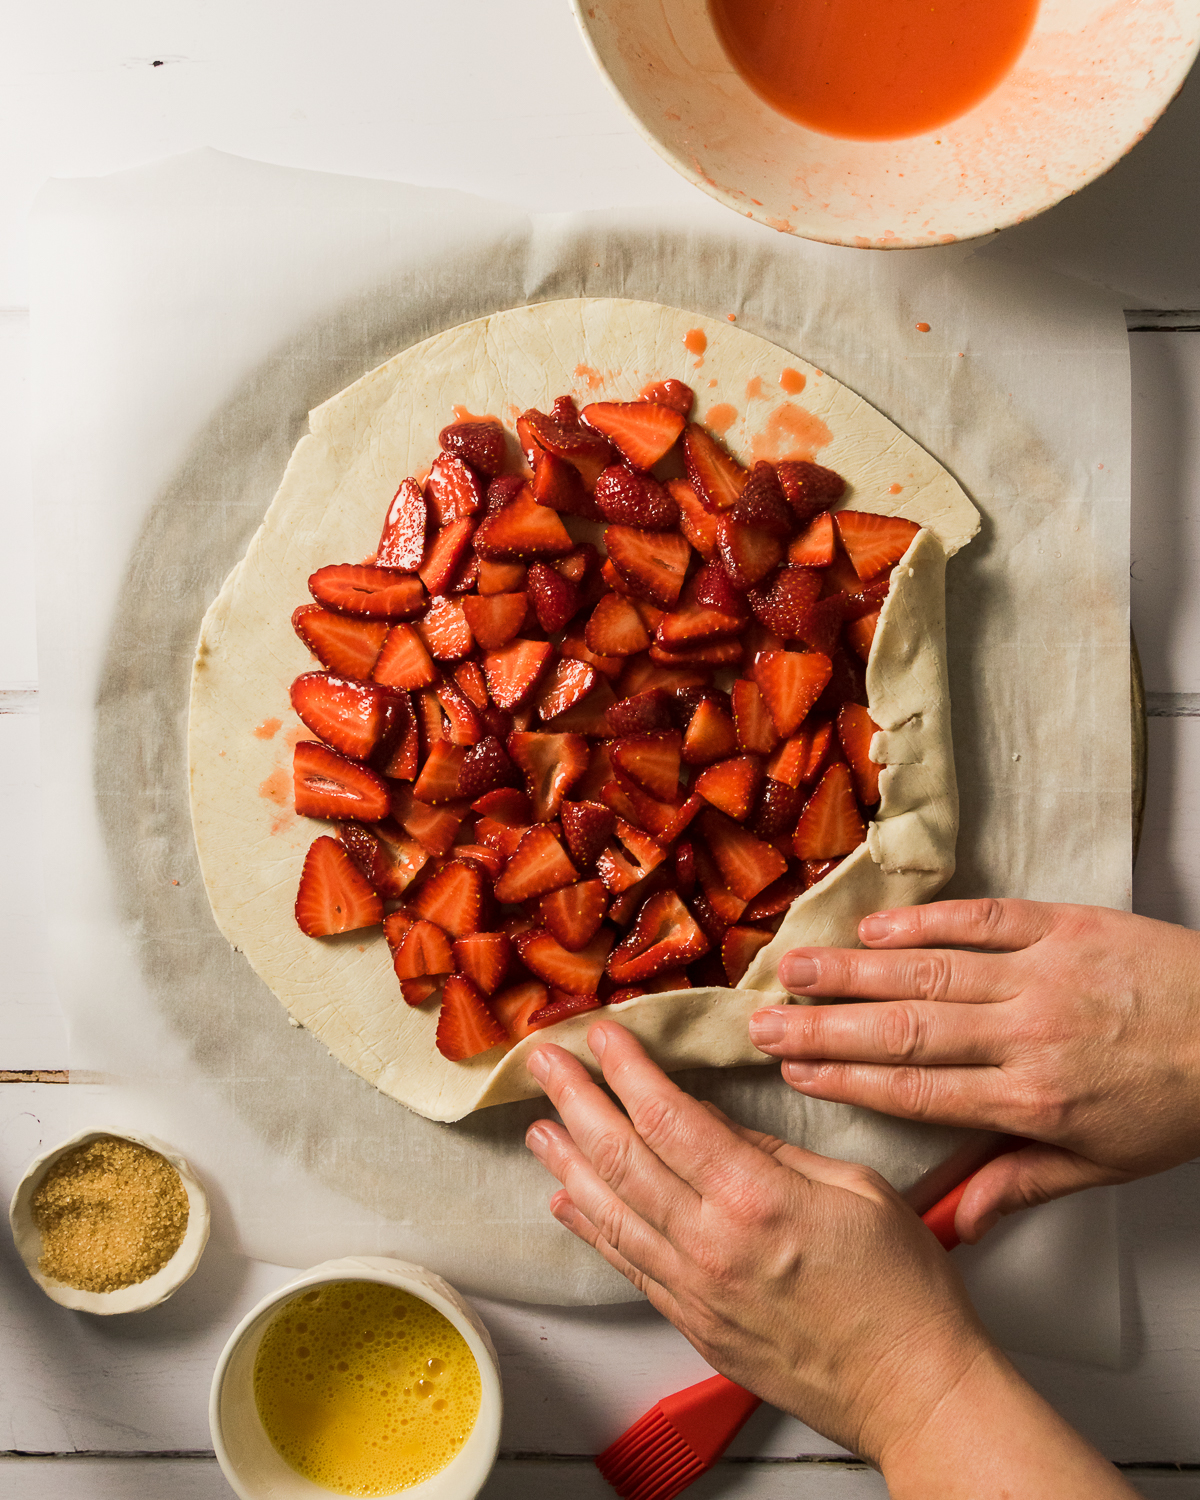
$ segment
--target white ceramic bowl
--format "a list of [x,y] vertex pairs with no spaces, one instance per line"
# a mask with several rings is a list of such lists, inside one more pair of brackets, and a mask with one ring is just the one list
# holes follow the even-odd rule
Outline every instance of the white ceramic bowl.
[[462,1449],[444,1469],[417,1485],[396,1492],[397,1500],[473,1500],[492,1471],[499,1443],[502,1403],[498,1361],[488,1332],[468,1303],[444,1279],[414,1264],[390,1258],[358,1257],[323,1262],[271,1294],[248,1313],[232,1334],[218,1362],[211,1389],[209,1415],[214,1448],[224,1475],[241,1500],[317,1500],[332,1493],[295,1472],[274,1448],[258,1416],[253,1387],[254,1365],[263,1335],[281,1306],[307,1287],[339,1280],[366,1280],[400,1288],[425,1301],[446,1317],[464,1338],[479,1367],[482,1391],[478,1418]]
[[924,135],[893,141],[852,141],[819,134],[775,112],[734,71],[716,34],[706,0],[572,0],[577,19],[596,62],[650,144],[682,175],[722,203],[775,229],[820,241],[867,248],[909,248],[966,239],[1009,226],[1045,210],[1105,172],[1145,134],[1180,88],[1200,45],[1200,0],[1042,0],[1032,34],[1015,67],[990,96],[958,119]]
[[[10,1203],[9,1218],[15,1244],[31,1277],[52,1300],[70,1309],[103,1315],[143,1311],[158,1305],[174,1293],[195,1271],[209,1235],[210,1219],[207,1195],[185,1160],[158,1139],[101,1129],[82,1131],[34,1161],[19,1184]],[[184,1239],[173,1257],[153,1276],[127,1287],[103,1293],[85,1291],[46,1277],[37,1266],[42,1250],[42,1237],[33,1220],[31,1205],[33,1194],[52,1165],[73,1148],[102,1138],[112,1138],[134,1142],[162,1155],[178,1171],[188,1196],[189,1216]]]

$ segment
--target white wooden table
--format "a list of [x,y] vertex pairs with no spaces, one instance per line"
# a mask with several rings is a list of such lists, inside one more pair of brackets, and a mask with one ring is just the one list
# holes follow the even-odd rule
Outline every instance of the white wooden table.
[[[226,0],[169,8],[134,0],[98,7],[75,0],[47,0],[6,17],[0,79],[0,601],[0,1191],[7,1195],[35,1151],[63,1136],[67,1037],[46,966],[44,872],[53,902],[72,900],[70,852],[39,843],[37,686],[26,398],[29,339],[24,224],[34,194],[45,177],[101,174],[205,144],[280,164],[460,188],[545,210],[688,202],[692,191],[642,143],[590,65],[564,0],[419,6],[412,0],[343,0],[339,7]],[[1151,713],[1149,802],[1134,897],[1138,911],[1200,927],[1200,453],[1200,77],[1194,77],[1158,127],[1108,177],[1048,214],[1003,236],[1001,249],[1119,289],[1130,312],[1134,410],[1133,607]],[[0,1494],[24,1497],[214,1497],[229,1494],[209,1449],[205,1400],[215,1356],[238,1315],[287,1274],[213,1249],[195,1279],[166,1307],[132,1320],[92,1320],[52,1306],[24,1275],[6,1234],[0,1236]],[[1126,1365],[1115,1373],[1029,1357],[1018,1361],[1034,1383],[1151,1497],[1200,1497],[1200,1162],[1121,1191]],[[507,1405],[502,1458],[488,1498],[609,1495],[589,1458],[658,1396],[704,1373],[692,1350],[644,1307],[576,1312],[482,1303],[502,1357]],[[695,1496],[883,1496],[882,1481],[798,1424],[760,1411],[718,1469],[694,1486]]]

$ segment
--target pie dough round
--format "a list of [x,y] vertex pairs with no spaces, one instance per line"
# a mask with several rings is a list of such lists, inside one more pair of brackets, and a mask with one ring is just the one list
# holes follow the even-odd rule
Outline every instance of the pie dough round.
[[[314,663],[289,623],[295,606],[308,601],[307,577],[325,563],[359,560],[372,551],[399,480],[429,467],[442,427],[462,412],[496,416],[510,429],[518,413],[585,384],[587,400],[632,400],[648,380],[676,377],[696,389],[695,420],[726,419],[734,401],[747,412],[725,435],[738,458],[814,456],[847,479],[842,507],[904,516],[923,527],[899,565],[875,635],[866,676],[882,796],[865,844],[793,905],[773,940],[756,956],[738,988],[696,989],[637,997],[605,1011],[633,1031],[666,1070],[770,1062],[748,1041],[746,1019],[759,1005],[790,1000],[775,978],[779,956],[798,944],[857,946],[857,922],[871,910],[929,900],[953,873],[958,814],[945,655],[944,563],[979,529],[978,513],[953,478],[929,454],[852,391],[778,346],[724,323],[656,304],[612,299],[572,299],[508,311],[461,325],[407,349],[313,411],[261,527],[203,619],[193,672],[188,745],[193,824],[204,881],[218,925],[300,1024],[314,1032],[340,1061],[400,1103],[433,1120],[452,1121],[480,1108],[542,1093],[524,1065],[527,1052],[548,1036],[595,1069],[585,1038],[595,1013],[567,1020],[507,1051],[451,1063],[435,1049],[436,1007],[409,1008],[401,999],[386,943],[377,928],[314,941],[294,923],[295,896],[305,852],[324,826],[291,811],[291,752],[295,739],[307,737],[290,707],[289,684]],[[803,398],[785,395],[778,382],[785,368],[804,377]]]

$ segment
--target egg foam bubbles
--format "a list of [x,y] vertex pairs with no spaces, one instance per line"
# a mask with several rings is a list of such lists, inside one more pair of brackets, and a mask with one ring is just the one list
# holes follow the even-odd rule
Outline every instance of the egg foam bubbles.
[[408,1291],[377,1282],[346,1280],[311,1287],[286,1303],[266,1330],[254,1363],[254,1391],[259,1417],[270,1440],[283,1459],[303,1477],[333,1493],[358,1496],[384,1496],[414,1486],[446,1467],[461,1450],[478,1416],[481,1397],[480,1370],[463,1336],[440,1312]]

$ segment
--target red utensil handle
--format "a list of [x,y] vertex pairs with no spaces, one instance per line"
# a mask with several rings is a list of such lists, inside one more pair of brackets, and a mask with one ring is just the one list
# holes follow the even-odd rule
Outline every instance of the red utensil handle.
[[955,1218],[958,1207],[968,1186],[983,1168],[998,1157],[1013,1152],[1027,1143],[1023,1138],[1009,1137],[1000,1142],[989,1158],[953,1188],[920,1217],[946,1251],[954,1250],[961,1242],[955,1228]]

